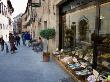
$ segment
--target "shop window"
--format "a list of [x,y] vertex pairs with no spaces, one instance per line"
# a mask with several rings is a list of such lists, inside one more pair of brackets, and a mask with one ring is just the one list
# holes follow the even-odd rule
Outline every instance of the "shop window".
[[7,25],[5,25],[5,29],[7,30]]
[[3,3],[1,3],[1,12],[3,15]]
[[7,15],[7,10],[6,6],[4,10],[5,16]]
[[9,25],[11,25],[11,20],[9,18]]
[[2,2],[2,14],[3,16],[4,14],[4,7],[3,6],[4,6]]
[[5,16],[5,4],[3,7],[3,12]]
[[1,2],[0,4],[0,15],[1,13]]
[[44,21],[44,28],[47,28],[47,21]]
[[6,17],[8,12],[7,8],[6,7]]
[[42,23],[38,22],[38,27],[41,28],[41,24]]
[[0,29],[2,29],[2,24],[0,24]]
[[5,25],[3,23],[3,31],[5,29]]
[[81,19],[83,20],[80,20],[79,25],[79,40],[82,41],[87,41],[88,43],[88,35],[89,37],[88,32],[88,23],[85,19]]

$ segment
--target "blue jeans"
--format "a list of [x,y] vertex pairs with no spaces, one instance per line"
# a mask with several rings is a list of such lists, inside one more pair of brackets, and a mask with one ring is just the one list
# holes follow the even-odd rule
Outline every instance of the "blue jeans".
[[20,41],[18,39],[16,42],[17,47],[19,44],[20,46]]
[[27,41],[23,39],[22,38],[23,45],[26,46],[25,42]]

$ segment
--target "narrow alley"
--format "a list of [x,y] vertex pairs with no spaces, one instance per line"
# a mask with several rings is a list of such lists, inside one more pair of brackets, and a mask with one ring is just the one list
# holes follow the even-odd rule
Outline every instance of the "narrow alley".
[[42,62],[42,53],[37,53],[33,51],[32,50],[31,48],[22,46],[19,46],[18,49],[15,54],[7,53],[7,54],[4,52],[0,52],[0,82],[60,82],[59,80],[66,77],[69,77],[68,74],[65,73],[54,61],[50,60],[50,62]]
[[[110,81],[110,0],[0,0],[0,82],[106,82]],[[20,41],[23,43],[20,46]],[[43,62],[48,60],[50,62]],[[43,52],[36,52],[41,51]],[[50,55],[51,52],[51,57]]]

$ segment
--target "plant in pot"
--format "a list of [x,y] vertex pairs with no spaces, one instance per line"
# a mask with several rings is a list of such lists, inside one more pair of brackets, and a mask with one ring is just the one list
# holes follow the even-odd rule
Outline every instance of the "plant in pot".
[[71,52],[72,51],[74,39],[74,34],[73,30],[68,28],[68,29],[65,30],[66,37],[65,35],[65,37],[67,41],[67,45],[68,43],[67,47],[70,48]]
[[50,52],[48,51],[49,41],[49,40],[54,38],[55,36],[55,32],[56,34],[55,29],[51,28],[47,28],[49,29],[44,29],[40,31],[40,36],[47,40],[47,51],[43,53],[43,61],[48,62],[50,58]]

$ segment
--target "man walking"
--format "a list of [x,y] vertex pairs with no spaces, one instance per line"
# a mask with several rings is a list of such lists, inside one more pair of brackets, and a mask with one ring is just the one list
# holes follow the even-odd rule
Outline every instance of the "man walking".
[[19,35],[16,35],[15,40],[16,40],[16,44],[17,46],[20,45],[20,39]]
[[30,32],[26,32],[25,34],[26,46],[30,47],[29,46],[29,42],[31,39],[31,37],[29,33]]
[[18,49],[16,48],[14,43],[15,41],[15,39],[12,33],[9,33],[9,40],[10,46],[11,50],[10,48],[11,54],[15,53],[15,49],[16,50]]
[[5,50],[4,49],[4,41],[2,36],[0,39],[1,51]]
[[23,31],[21,36],[23,45],[26,46],[25,41],[26,41],[25,38],[25,31],[24,33]]

